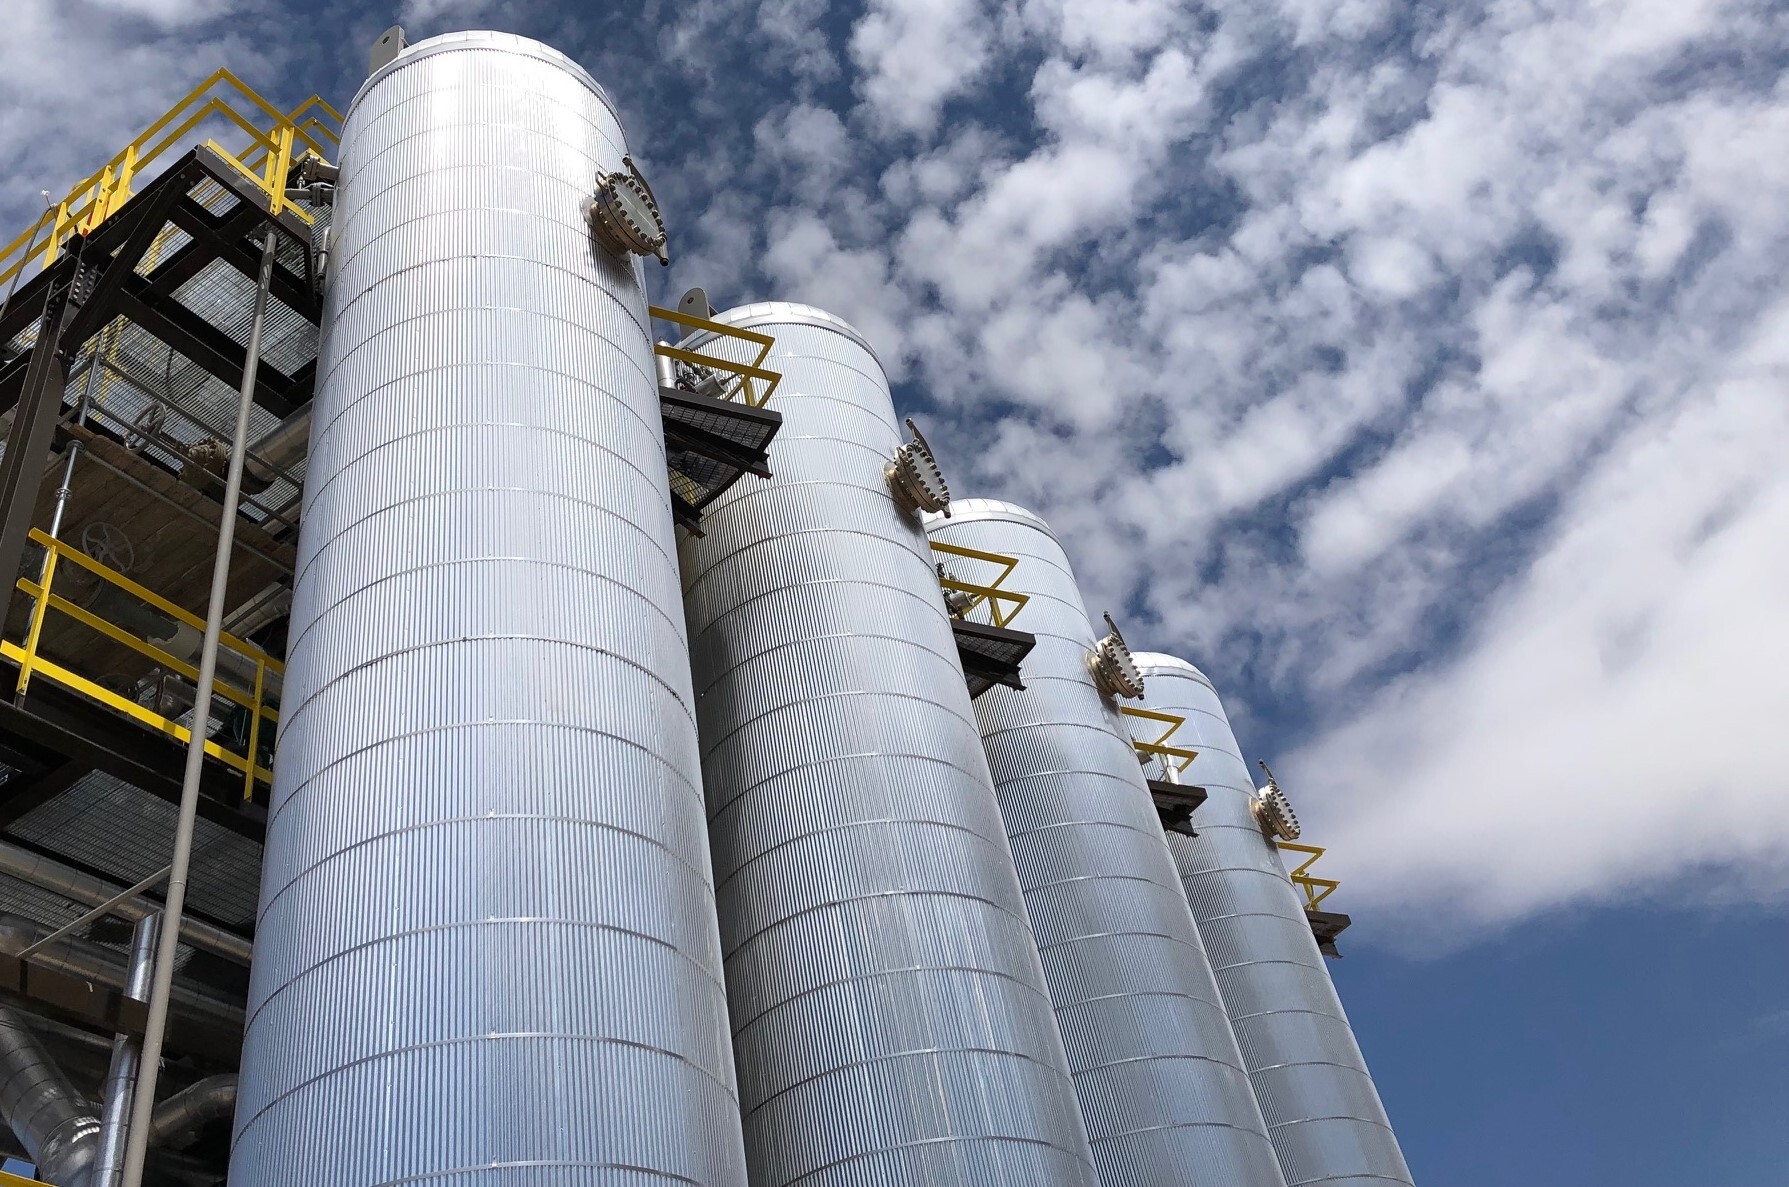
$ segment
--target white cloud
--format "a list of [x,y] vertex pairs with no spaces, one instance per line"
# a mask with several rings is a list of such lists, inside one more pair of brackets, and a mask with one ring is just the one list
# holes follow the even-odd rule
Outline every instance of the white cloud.
[[851,54],[862,75],[858,88],[875,123],[898,131],[924,134],[934,129],[943,105],[973,84],[990,57],[991,26],[979,0],[872,0],[868,13],[857,22],[851,38]]

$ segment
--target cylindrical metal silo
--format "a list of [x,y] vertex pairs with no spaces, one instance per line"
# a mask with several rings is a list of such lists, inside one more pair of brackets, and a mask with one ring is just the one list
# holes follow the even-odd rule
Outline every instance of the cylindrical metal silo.
[[1411,1183],[1411,1175],[1311,931],[1300,898],[1273,843],[1265,837],[1253,813],[1254,783],[1211,682],[1189,662],[1163,654],[1141,653],[1134,657],[1145,680],[1146,706],[1186,717],[1174,741],[1200,753],[1186,779],[1207,789],[1208,799],[1192,818],[1198,837],[1170,835],[1168,839],[1186,894],[1209,955],[1261,1107],[1290,1187],[1316,1183],[1352,1187]]
[[[773,404],[785,419],[772,451],[773,481],[744,480],[703,512],[705,538],[684,540],[681,551],[721,922],[752,1181],[756,1187],[1081,1187],[1093,1181],[1086,1141],[928,546],[917,521],[895,503],[883,471],[901,440],[884,374],[869,344],[838,317],[801,305],[769,302],[718,314],[718,321],[775,335],[769,367],[783,373]],[[724,353],[727,342],[699,335],[683,344]]]
[[1283,1182],[1203,948],[1178,884],[1156,811],[1117,707],[1097,689],[1086,659],[1097,641],[1063,549],[1043,521],[1023,508],[987,499],[954,502],[952,518],[927,517],[931,538],[1020,559],[1009,584],[1031,596],[1015,625],[1037,635],[1037,645],[1023,664],[1024,692],[996,686],[976,701],[981,730],[1103,1187],[1279,1187]]
[[742,1187],[746,1179],[725,1004],[653,353],[639,263],[595,246],[584,214],[598,174],[621,166],[624,136],[611,102],[583,69],[548,47],[509,35],[469,32],[420,42],[372,75],[346,116],[276,779],[270,811],[231,1180],[257,1187],[691,1184]]

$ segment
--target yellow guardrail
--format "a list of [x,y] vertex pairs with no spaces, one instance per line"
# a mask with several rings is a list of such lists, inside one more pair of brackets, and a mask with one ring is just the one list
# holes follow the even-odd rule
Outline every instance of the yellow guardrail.
[[[782,377],[780,373],[763,369],[775,340],[772,336],[661,307],[649,307],[649,316],[688,328],[755,345],[760,349],[750,363],[743,363],[722,357],[660,343],[655,345],[655,354],[680,362],[729,374],[734,378],[724,384],[721,398],[740,401],[752,407],[763,407],[774,393]],[[761,391],[753,386],[754,380],[764,385]]]
[[1313,876],[1309,872],[1311,866],[1327,851],[1323,848],[1289,841],[1275,841],[1278,849],[1308,855],[1305,860],[1289,873],[1290,880],[1305,894],[1307,911],[1317,910],[1320,903],[1340,886],[1338,881]]
[[1000,566],[1000,571],[991,582],[983,583],[969,582],[945,573],[940,565],[939,582],[943,589],[967,595],[968,600],[958,615],[965,618],[979,607],[987,605],[993,626],[1006,627],[1028,602],[1029,595],[1000,588],[1018,565],[1018,558],[934,540],[929,544],[933,552]]
[[329,144],[339,143],[340,114],[316,95],[289,113],[282,113],[226,69],[218,69],[98,171],[81,182],[0,253],[0,284],[8,284],[36,259],[46,268],[58,257],[65,241],[75,233],[90,233],[124,205],[134,193],[133,185],[146,167],[172,150],[185,150],[189,135],[207,120],[219,118],[248,136],[248,144],[234,153],[210,138],[204,143],[229,162],[267,198],[269,209],[276,215],[288,209],[308,223],[311,215],[287,201],[285,181],[296,152],[307,150],[327,157]]
[[[202,632],[206,624],[199,618],[66,543],[33,528],[29,538],[46,549],[41,583],[20,577],[16,586],[32,599],[24,645],[0,638],[0,657],[19,665],[15,694],[22,698],[37,674],[185,743],[192,737],[188,728],[38,654],[47,612],[53,609],[195,683],[199,677],[197,667],[54,592],[54,582],[61,562],[73,564],[179,622]],[[263,722],[277,726],[278,713],[264,702],[268,672],[284,675],[284,664],[255,645],[225,632],[219,645],[247,659],[255,669],[252,691],[245,692],[219,680],[214,694],[249,711],[249,734],[242,754],[207,739],[205,753],[244,773],[244,799],[251,798],[256,780],[271,782],[272,773],[256,761]],[[195,706],[193,721],[208,720],[208,706]]]
[[1160,711],[1120,705],[1118,711],[1131,718],[1164,724],[1167,728],[1152,741],[1133,740],[1133,745],[1140,756],[1145,760],[1152,757],[1160,760],[1165,768],[1172,760],[1178,763],[1172,768],[1177,772],[1184,771],[1198,755],[1194,750],[1170,745],[1169,740],[1185,722],[1184,716]]

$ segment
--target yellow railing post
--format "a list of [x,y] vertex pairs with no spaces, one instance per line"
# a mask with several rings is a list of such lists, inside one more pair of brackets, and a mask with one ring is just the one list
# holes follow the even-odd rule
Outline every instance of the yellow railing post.
[[1325,848],[1281,840],[1274,843],[1279,850],[1308,854],[1304,861],[1289,872],[1288,877],[1296,887],[1302,891],[1306,900],[1306,910],[1315,911],[1320,903],[1339,887],[1339,881],[1317,877],[1309,873],[1310,868],[1326,852]]
[[979,584],[942,574],[938,577],[941,588],[971,595],[971,600],[962,612],[966,615],[986,603],[993,626],[1006,627],[1028,603],[1029,595],[1004,589],[1001,584],[1014,572],[1019,558],[934,540],[929,545],[933,552],[1002,566],[999,572],[990,583]]
[[15,692],[16,698],[23,698],[27,691],[33,671],[36,665],[37,652],[50,599],[50,589],[55,573],[58,554],[56,549],[50,548],[46,554],[29,622],[23,656]]
[[266,665],[265,660],[257,659],[250,724],[246,753],[243,797],[245,801],[252,800],[258,758],[258,746],[265,681]]
[[1173,768],[1176,772],[1184,771],[1197,756],[1197,751],[1168,744],[1169,740],[1185,722],[1184,716],[1161,711],[1118,705],[1120,713],[1131,718],[1164,723],[1168,727],[1153,741],[1133,740],[1133,746],[1144,759],[1154,757],[1160,760],[1165,769],[1169,764],[1168,759],[1178,759],[1178,765]]

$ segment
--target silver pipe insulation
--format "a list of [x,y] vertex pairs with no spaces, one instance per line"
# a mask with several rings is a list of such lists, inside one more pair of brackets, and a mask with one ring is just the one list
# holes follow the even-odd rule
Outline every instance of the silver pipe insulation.
[[1145,679],[1145,705],[1186,717],[1175,741],[1200,753],[1187,775],[1209,795],[1193,818],[1198,837],[1168,836],[1179,878],[1210,957],[1258,1099],[1289,1184],[1411,1184],[1411,1175],[1306,917],[1300,897],[1274,844],[1263,835],[1254,815],[1255,785],[1216,691],[1203,673],[1182,658],[1141,652],[1134,657]]
[[[773,480],[742,480],[703,511],[704,536],[680,541],[722,937],[753,1187],[944,1184],[990,1187],[1079,1187],[1093,1182],[1085,1137],[928,546],[919,525],[896,505],[883,472],[902,437],[878,359],[854,328],[822,310],[778,302],[736,308],[715,319],[776,337],[767,366],[783,374],[772,406],[782,414]],[[700,334],[682,344],[726,355],[755,348]]]
[[222,1074],[204,1079],[170,1096],[157,1105],[152,1117],[149,1139],[150,1145],[158,1147],[181,1144],[178,1140],[209,1124],[232,1116],[237,1102],[239,1077],[235,1074]]
[[1103,1187],[1182,1187],[1195,1182],[1237,1187],[1283,1187],[1284,1183],[1207,958],[1183,895],[1134,749],[1114,703],[1101,695],[1087,663],[1096,639],[1066,555],[1045,523],[1028,510],[992,500],[953,501],[951,518],[927,516],[930,538],[1019,558],[1007,585],[1031,596],[1013,627],[1036,634],[1037,644],[1023,663],[1024,691],[995,686],[975,701],[981,732]]
[[[88,941],[64,939],[33,953],[30,963],[123,992],[130,983],[131,971],[127,958],[109,948]],[[242,1006],[228,997],[185,980],[174,987],[173,1002],[176,1014],[192,1026],[241,1030],[245,1020]],[[50,932],[49,928],[17,915],[0,914],[0,951],[14,956]]]
[[[120,1034],[114,1037],[110,1063],[101,1093],[100,1127],[92,1176],[92,1187],[116,1187],[122,1175],[127,1142],[129,1115],[140,1065],[141,1044],[134,1036]],[[133,930],[128,979],[124,991],[128,997],[145,1000],[149,991],[154,955],[159,935],[160,915],[152,914],[140,919]]]
[[167,923],[158,939],[141,1060],[132,1111],[122,1178],[123,1187],[140,1187],[174,977],[174,966],[189,874],[207,730],[199,727],[209,707],[215,684],[218,652],[241,489],[247,431],[255,386],[276,247],[276,232],[270,227],[264,231],[264,243],[256,298],[248,341],[214,563],[195,698],[197,707],[189,739],[164,908]]
[[262,1187],[452,1182],[457,1187],[586,1182],[742,1187],[746,1182],[652,345],[640,265],[595,245],[584,214],[597,176],[622,167],[627,142],[611,102],[588,74],[555,50],[505,33],[461,33],[414,44],[367,80],[345,118],[276,778],[269,815],[230,1181]]
[[[116,895],[119,890],[113,884],[5,841],[0,841],[0,872],[79,903],[96,906]],[[242,936],[197,919],[187,918],[182,920],[181,941],[247,967],[252,960],[252,942]],[[134,897],[119,902],[111,913],[136,923],[160,913],[160,905],[149,899]]]
[[0,1007],[0,1114],[36,1166],[39,1178],[58,1187],[88,1187],[101,1124],[87,1103],[52,1060],[38,1038],[27,1026],[21,1013],[9,1007]]

